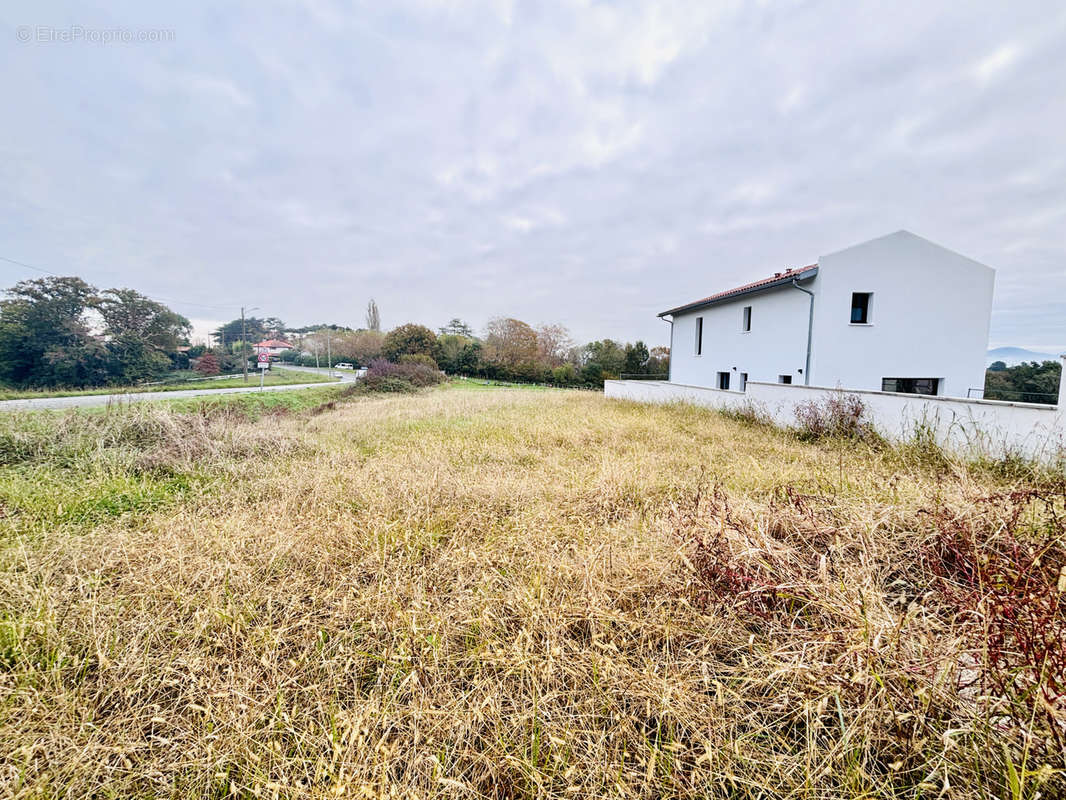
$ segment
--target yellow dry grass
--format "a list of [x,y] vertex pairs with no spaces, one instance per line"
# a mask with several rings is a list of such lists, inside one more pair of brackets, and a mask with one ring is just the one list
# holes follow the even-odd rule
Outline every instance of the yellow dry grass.
[[[922,610],[921,598],[898,601],[893,564],[920,535],[920,509],[974,507],[971,500],[1004,487],[958,464],[937,468],[845,443],[805,445],[782,433],[692,409],[640,407],[577,392],[437,392],[360,400],[316,416],[282,416],[232,423],[231,440],[270,433],[288,446],[228,450],[199,464],[198,491],[146,511],[36,529],[9,498],[0,535],[0,797],[1010,797],[1012,770],[1023,795],[1051,774],[1025,738],[1034,726],[998,736],[996,715],[957,682],[974,658],[965,632]],[[701,602],[691,537],[726,532],[736,560],[768,575],[795,574],[806,584],[775,589],[807,599],[765,613],[737,603]],[[722,507],[692,505],[700,487],[726,501],[737,524],[727,531]],[[119,459],[99,469],[128,472],[145,466]]]

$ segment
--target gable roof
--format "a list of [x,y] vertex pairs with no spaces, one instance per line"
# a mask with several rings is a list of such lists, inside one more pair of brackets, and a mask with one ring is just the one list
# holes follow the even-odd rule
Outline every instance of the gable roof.
[[790,284],[794,280],[805,280],[815,277],[818,272],[818,264],[797,268],[789,268],[772,276],[755,281],[738,287],[713,294],[709,296],[660,313],[659,317],[670,315],[693,310],[729,300],[742,296]]
[[282,347],[291,349],[293,345],[287,341],[275,339],[268,339],[257,343],[253,346],[258,347]]

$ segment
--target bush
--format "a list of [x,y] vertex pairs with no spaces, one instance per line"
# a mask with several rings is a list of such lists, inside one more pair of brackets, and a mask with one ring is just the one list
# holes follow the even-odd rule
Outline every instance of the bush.
[[383,359],[378,359],[370,363],[366,380],[381,378],[398,378],[406,381],[415,387],[426,387],[442,383],[445,379],[438,369],[430,367],[421,363],[413,363],[396,364]]
[[412,393],[416,391],[416,387],[408,381],[398,377],[387,375],[368,375],[359,384],[366,392],[399,393]]
[[551,369],[551,379],[552,383],[562,386],[570,386],[575,385],[581,382],[581,376],[572,364],[565,364]]
[[834,438],[873,440],[878,438],[871,424],[864,420],[866,409],[864,402],[858,395],[835,392],[820,400],[810,400],[796,406],[794,412],[798,425],[796,432],[802,441],[815,441]]
[[438,364],[431,356],[423,354],[404,354],[399,357],[398,364],[402,365],[413,364],[421,364],[435,370],[439,370]]
[[213,353],[207,352],[201,356],[195,368],[199,373],[205,376],[211,376],[220,374],[220,366],[218,360]]

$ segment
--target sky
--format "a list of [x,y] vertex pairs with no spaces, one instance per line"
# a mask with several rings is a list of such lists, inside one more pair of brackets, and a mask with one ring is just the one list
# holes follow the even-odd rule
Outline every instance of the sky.
[[[385,328],[413,320],[435,328],[458,316],[480,330],[493,315],[566,325],[579,342],[606,337],[665,345],[669,332],[657,312],[903,228],[998,269],[990,345],[1066,350],[1066,3],[1052,2],[655,2],[390,0],[386,2],[62,3],[44,1],[0,7],[0,91],[7,114],[0,128],[0,257],[108,287],[129,286],[170,304],[203,331],[251,306],[296,326],[328,321],[360,327],[368,298],[376,298]],[[0,286],[43,274],[0,260]]]

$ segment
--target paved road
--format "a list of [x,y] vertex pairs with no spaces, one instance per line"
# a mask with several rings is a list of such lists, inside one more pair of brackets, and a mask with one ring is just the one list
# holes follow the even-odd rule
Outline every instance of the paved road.
[[[231,394],[261,391],[259,386],[251,382],[259,380],[257,376],[249,375],[249,387],[215,389],[211,388],[162,392],[122,393],[0,401],[0,411],[80,408],[105,406],[111,403],[127,403],[166,399],[190,398],[199,396]],[[263,386],[262,391],[283,391],[329,386],[328,382],[301,384]],[[355,382],[355,374],[350,370],[336,370],[332,372],[343,383]],[[328,374],[328,369],[281,367],[275,364],[273,369],[300,371],[324,374]]]

